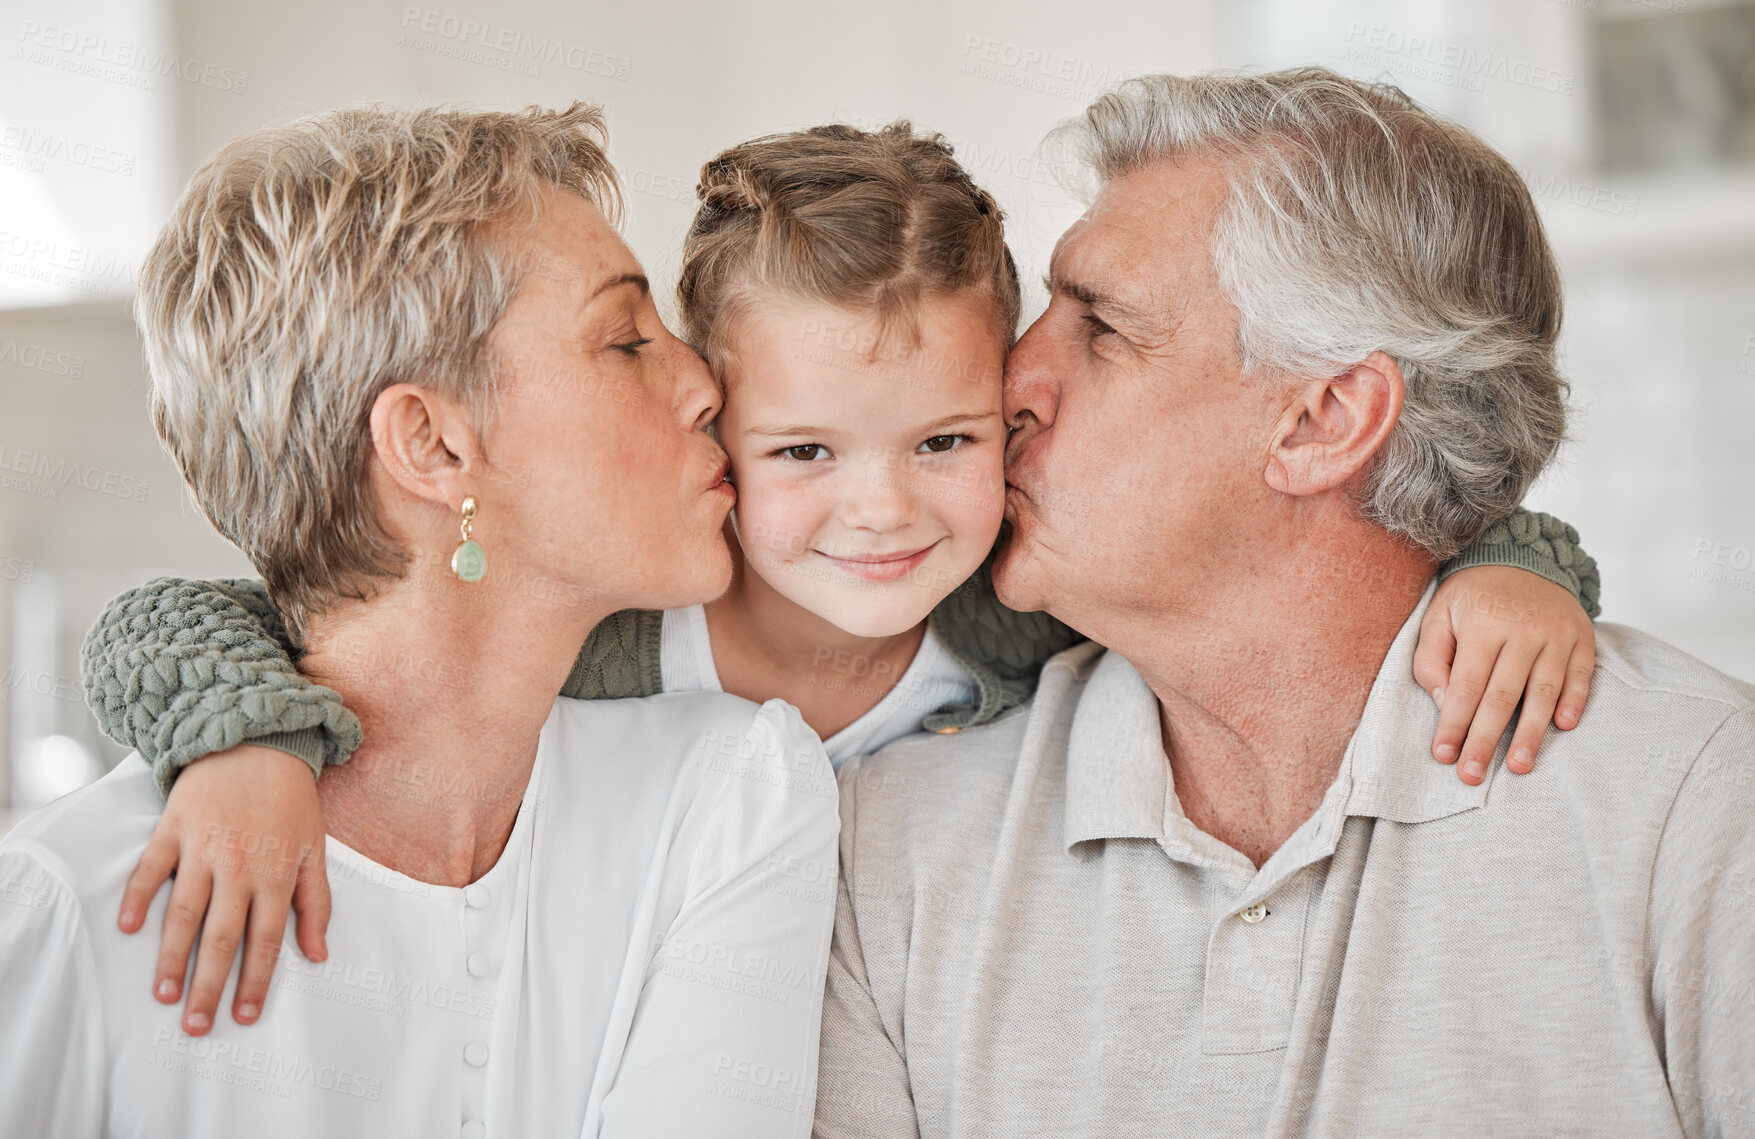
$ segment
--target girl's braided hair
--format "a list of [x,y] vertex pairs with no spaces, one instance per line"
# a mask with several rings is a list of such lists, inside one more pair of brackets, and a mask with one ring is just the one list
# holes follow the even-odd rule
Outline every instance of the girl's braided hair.
[[681,318],[685,336],[718,372],[727,357],[738,317],[760,296],[779,295],[876,315],[886,336],[899,327],[914,341],[917,309],[923,299],[976,289],[991,298],[995,327],[1010,345],[1022,307],[1016,268],[1004,239],[1002,214],[992,195],[975,184],[940,134],[918,134],[907,120],[899,120],[872,132],[840,123],[759,138],[728,149],[704,165],[696,191],[700,204],[685,242],[679,284]]

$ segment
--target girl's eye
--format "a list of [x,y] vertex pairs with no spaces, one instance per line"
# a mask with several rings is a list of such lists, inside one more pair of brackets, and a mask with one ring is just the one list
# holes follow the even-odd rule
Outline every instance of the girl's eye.
[[928,438],[921,446],[924,450],[934,453],[943,453],[954,449],[960,441],[967,441],[972,437],[965,435],[942,435]]
[[816,453],[821,452],[826,453],[826,449],[821,445],[812,443],[787,447],[776,453],[801,462],[811,462],[817,457]]
[[616,349],[636,358],[640,355],[639,349],[653,342],[651,338],[642,338],[627,343],[614,345]]

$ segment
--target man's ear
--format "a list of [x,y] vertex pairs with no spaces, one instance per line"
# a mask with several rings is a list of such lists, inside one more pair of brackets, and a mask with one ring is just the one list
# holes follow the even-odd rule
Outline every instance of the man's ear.
[[478,434],[462,408],[453,399],[408,382],[390,385],[376,397],[369,417],[376,465],[392,483],[411,496],[455,510],[466,495],[479,492],[471,477],[486,469]]
[[1370,468],[1372,461],[1400,417],[1405,395],[1404,379],[1399,365],[1383,351],[1376,351],[1354,366],[1336,376],[1311,382],[1299,389],[1274,426],[1265,473],[1267,484],[1282,493],[1300,496],[1318,494],[1344,485]]

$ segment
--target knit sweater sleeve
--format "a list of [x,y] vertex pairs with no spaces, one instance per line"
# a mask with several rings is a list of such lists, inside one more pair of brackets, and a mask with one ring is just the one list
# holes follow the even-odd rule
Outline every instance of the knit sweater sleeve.
[[1582,549],[1576,529],[1554,516],[1518,508],[1505,518],[1487,528],[1471,545],[1440,568],[1440,579],[1466,568],[1481,565],[1513,566],[1532,572],[1569,590],[1592,619],[1600,617],[1600,577],[1596,561]]
[[[294,646],[262,583],[254,580],[193,581],[163,577],[116,597],[88,633],[82,650],[82,671],[88,702],[107,736],[138,751],[152,767],[161,793],[167,795],[181,769],[200,757],[247,742],[290,752],[319,772],[325,764],[346,762],[363,737],[361,725],[334,690],[310,683],[296,668]],[[652,695],[662,690],[659,645],[662,613],[627,609],[611,615],[591,632],[562,690],[563,697],[597,699]]]
[[319,772],[324,763],[344,763],[363,737],[359,722],[334,690],[309,683],[296,669],[289,637],[261,582],[242,579],[207,581],[160,578],[115,597],[84,638],[81,665],[88,703],[106,735],[135,750],[152,766],[160,793],[167,796],[179,770],[199,757],[249,742],[289,751]]
[[598,624],[589,634],[559,695],[578,699],[615,699],[655,695],[663,690],[660,644],[663,611],[630,609],[613,613]]

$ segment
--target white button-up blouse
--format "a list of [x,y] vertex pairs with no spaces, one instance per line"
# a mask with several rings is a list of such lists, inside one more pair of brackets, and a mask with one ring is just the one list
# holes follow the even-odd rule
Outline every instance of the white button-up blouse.
[[[211,1035],[193,1039],[179,1031],[180,1008],[152,999],[156,936],[121,934],[114,921],[123,886],[162,809],[148,766],[137,756],[17,826],[0,848],[0,1136],[638,1136],[804,1136],[810,1131],[822,986],[833,915],[837,828],[835,780],[820,742],[791,706],[708,692],[616,701],[558,701],[542,731],[534,768],[504,853],[481,879],[461,889],[420,882],[371,861],[331,837],[326,850],[334,904],[325,963],[306,962],[288,930],[270,997],[257,1024],[240,1027],[228,1017],[235,967]],[[430,770],[413,764],[394,773],[401,795],[517,794],[492,784],[439,786]],[[226,844],[243,858],[275,858],[245,834]],[[161,889],[143,929],[160,930],[169,891]]]

